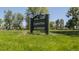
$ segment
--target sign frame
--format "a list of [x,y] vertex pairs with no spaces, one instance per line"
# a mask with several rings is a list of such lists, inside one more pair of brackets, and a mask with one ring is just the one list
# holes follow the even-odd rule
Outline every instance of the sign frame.
[[[36,28],[36,27],[39,28],[39,27],[43,27],[44,29],[41,29],[41,30],[44,30],[44,31],[46,34],[49,34],[49,15],[48,14],[40,14],[35,16],[30,19],[30,33],[33,33],[34,30],[37,30],[33,28]],[[36,23],[40,25],[33,25],[36,24]],[[37,18],[37,19],[36,18]],[[35,19],[36,19],[36,20]],[[41,23],[40,22],[41,22]],[[40,23],[40,24],[39,23]],[[42,24],[43,23],[43,24]]]

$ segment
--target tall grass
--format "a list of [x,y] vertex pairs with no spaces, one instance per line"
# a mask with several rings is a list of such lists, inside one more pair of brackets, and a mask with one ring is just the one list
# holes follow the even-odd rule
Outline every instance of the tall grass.
[[62,34],[54,32],[50,32],[53,34],[46,35],[40,34],[41,35],[34,34],[30,34],[26,31],[18,30],[20,31],[16,30],[12,30],[6,31],[8,30],[2,30],[4,31],[0,31],[0,50],[16,51],[55,51],[55,50],[59,51],[63,50],[63,51],[67,50],[65,51],[69,50],[67,51],[77,50],[75,51],[79,50],[79,34],[75,35],[71,36],[73,35],[67,35],[62,33]]

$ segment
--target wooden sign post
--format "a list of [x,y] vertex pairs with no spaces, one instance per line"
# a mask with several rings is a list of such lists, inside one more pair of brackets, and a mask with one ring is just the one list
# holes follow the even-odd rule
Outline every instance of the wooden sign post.
[[48,14],[41,14],[37,15],[32,18],[31,17],[30,26],[30,31],[32,34],[34,30],[44,30],[44,31],[47,35],[49,31],[48,30],[48,25],[49,21],[48,18],[49,20]]

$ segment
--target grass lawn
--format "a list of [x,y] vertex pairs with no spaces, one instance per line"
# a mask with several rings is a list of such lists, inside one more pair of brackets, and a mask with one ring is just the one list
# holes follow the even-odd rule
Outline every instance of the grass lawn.
[[70,32],[72,33],[68,34],[67,33],[65,34],[53,31],[50,31],[52,32],[48,35],[40,34],[41,35],[32,34],[28,34],[27,31],[23,31],[19,30],[20,31],[16,30],[18,31],[11,30],[7,31],[8,30],[3,30],[1,31],[0,32],[0,50],[4,50],[15,51],[29,51],[27,50],[32,51],[32,50],[35,51],[41,51],[39,50],[45,51],[49,51],[54,50],[52,51],[56,50],[61,51],[59,50],[63,51],[61,50],[66,51],[64,50],[68,51],[66,50],[70,51],[75,50],[79,50],[79,34],[76,33],[79,33],[78,31],[74,33]]

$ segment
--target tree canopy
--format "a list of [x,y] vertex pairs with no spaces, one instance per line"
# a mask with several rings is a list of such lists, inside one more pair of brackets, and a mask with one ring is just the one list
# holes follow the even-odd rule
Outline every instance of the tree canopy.
[[69,28],[73,27],[71,28],[75,28],[76,25],[76,29],[78,24],[79,18],[79,8],[77,7],[71,7],[68,11],[67,15],[66,15],[69,19],[70,20],[66,23],[66,27],[67,25]]

